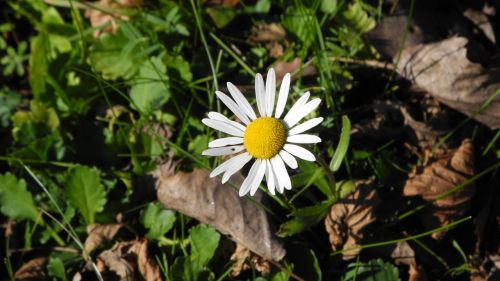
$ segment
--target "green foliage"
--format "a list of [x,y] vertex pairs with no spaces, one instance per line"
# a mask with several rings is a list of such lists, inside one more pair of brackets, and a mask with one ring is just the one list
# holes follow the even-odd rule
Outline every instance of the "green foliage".
[[167,210],[163,209],[159,203],[149,203],[141,215],[141,221],[144,227],[149,230],[147,236],[151,239],[157,239],[165,235],[173,226],[176,219],[175,211]]
[[66,193],[69,203],[75,207],[82,216],[86,224],[94,223],[95,219],[95,214],[102,211],[106,202],[106,193],[104,188],[100,181],[99,171],[95,168],[78,165],[69,170],[66,179]]
[[10,125],[11,117],[13,113],[20,103],[21,102],[21,98],[20,94],[10,90],[10,89],[4,87],[0,89],[0,125],[3,127],[7,127]]
[[168,77],[166,75],[166,67],[159,57],[153,57],[143,63],[139,70],[138,75],[134,78],[130,92],[130,95],[132,99],[132,105],[142,112],[146,114],[158,109],[167,102],[169,97],[170,97]]
[[356,32],[361,33],[365,33],[371,30],[375,27],[376,23],[374,19],[370,17],[368,13],[364,7],[364,3],[360,1],[354,1],[348,4],[345,9],[341,12],[339,20],[350,28]]
[[399,274],[399,270],[395,266],[388,262],[385,262],[381,259],[374,259],[366,263],[354,263],[349,266],[351,269],[343,276],[342,281],[352,281],[356,280],[363,281],[400,281]]
[[3,66],[3,75],[6,76],[12,75],[15,71],[18,76],[23,76],[25,72],[23,64],[28,57],[25,53],[27,49],[27,43],[24,41],[19,43],[17,50],[9,46],[6,50],[8,55],[0,59],[0,62]]
[[282,237],[286,237],[291,236],[304,231],[308,229],[321,221],[328,213],[329,209],[333,202],[333,200],[327,200],[327,201],[316,204],[312,206],[301,208],[295,210],[291,213],[292,219],[282,224],[278,233],[278,236]]
[[220,238],[220,234],[210,227],[202,225],[200,225],[190,229],[189,239],[191,244],[191,254],[187,257],[178,257],[175,261],[172,267],[172,280],[200,281],[203,280],[214,280],[214,276],[207,267],[208,264],[212,258],[218,246]]
[[291,5],[286,11],[283,18],[282,23],[288,32],[296,36],[303,45],[303,49],[307,50],[314,41],[316,20],[313,11],[303,6],[296,7]]
[[0,175],[0,211],[4,214],[12,219],[19,220],[23,220],[28,219],[32,221],[37,221],[39,217],[39,212],[34,203],[32,195],[27,189],[26,182],[22,179],[20,180],[10,173]]
[[343,116],[342,119],[342,129],[339,142],[336,149],[334,154],[330,163],[330,169],[334,172],[335,172],[339,169],[343,159],[344,159],[346,153],[349,145],[351,130],[351,124],[349,119],[347,116]]
[[141,38],[137,36],[138,31],[129,25],[124,25],[119,28],[115,34],[104,33],[99,38],[97,43],[92,46],[89,56],[89,62],[94,68],[98,72],[102,73],[103,78],[113,80],[120,78],[129,79],[133,77],[139,70],[146,55],[142,50],[145,46],[145,41]]
[[57,278],[58,280],[67,281],[68,279],[63,262],[60,258],[56,257],[51,257],[47,265],[47,269],[49,276],[53,278]]

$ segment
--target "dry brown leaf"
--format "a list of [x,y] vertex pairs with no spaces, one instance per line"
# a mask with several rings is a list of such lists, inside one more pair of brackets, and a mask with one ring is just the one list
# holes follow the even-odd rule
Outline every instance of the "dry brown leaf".
[[441,102],[454,109],[461,112],[494,129],[500,128],[500,98],[498,97],[483,111],[479,112],[481,107],[500,87],[500,72],[498,68],[487,69],[478,63],[472,61],[468,58],[472,56],[480,57],[484,52],[473,47],[469,40],[463,37],[453,37],[436,43],[422,44],[407,48],[402,52],[401,57],[397,65],[397,70],[399,74],[426,91]]
[[121,280],[141,280],[139,276],[142,276],[143,280],[162,281],[160,269],[154,260],[148,253],[148,243],[145,239],[143,240],[121,242],[114,245],[113,248],[102,252],[97,259],[97,266],[100,272],[105,274],[107,270],[119,276]]
[[484,36],[494,44],[496,43],[495,33],[492,25],[487,16],[484,12],[476,10],[469,8],[463,12],[464,17],[465,17],[471,21],[484,35]]
[[252,27],[251,34],[248,39],[251,44],[255,44],[264,43],[271,57],[276,58],[281,57],[284,53],[284,46],[289,45],[285,40],[286,34],[285,29],[278,23],[272,23],[268,24],[264,23],[259,23]]
[[237,262],[232,268],[230,275],[232,278],[239,276],[242,272],[252,268],[261,273],[265,276],[269,274],[270,270],[270,263],[265,259],[251,252],[249,249],[242,245],[237,243],[236,248],[230,259]]
[[[293,73],[299,70],[298,74],[303,77],[306,76],[316,75],[316,70],[314,66],[310,65],[303,67],[302,65],[302,61],[301,59],[297,57],[290,62],[282,61],[276,63],[273,67],[275,71],[277,81],[281,81],[283,78],[287,73]],[[294,76],[292,76],[292,80],[297,78]]]
[[356,181],[356,190],[351,194],[332,205],[331,210],[325,220],[326,231],[329,233],[329,238],[333,251],[343,250],[343,260],[353,259],[361,250],[357,247],[359,242],[363,239],[365,227],[374,222],[376,218],[374,213],[375,209],[380,203],[380,199],[373,183],[369,181]]
[[[262,193],[258,192],[255,197],[239,197],[237,191],[228,184],[221,184],[219,178],[209,178],[209,173],[205,170],[197,169],[190,173],[178,173],[174,175],[161,173],[161,165],[154,174],[157,178],[157,197],[164,207],[178,211],[214,227],[222,233],[230,235],[236,241],[266,259],[278,261],[282,259],[286,251],[274,235],[264,210],[258,206]],[[238,174],[232,177],[236,187],[240,185],[243,179],[242,175]]]
[[18,280],[28,281],[29,280],[44,280],[48,279],[46,271],[46,265],[48,261],[48,257],[38,257],[29,261],[21,266],[21,268],[16,271],[15,275],[15,279]]
[[[101,33],[105,32],[109,32],[114,33],[118,28],[118,20],[128,20],[128,17],[117,13],[109,14],[97,9],[90,9],[85,12],[85,17],[89,18],[92,27],[98,27],[109,23],[112,25],[103,29],[99,29],[94,31],[93,35],[97,38]],[[132,8],[141,6],[143,2],[142,0],[101,0],[95,3],[102,9],[110,8],[114,9],[121,8]]]
[[92,224],[87,226],[87,231],[88,235],[85,241],[84,246],[85,254],[89,254],[96,248],[100,245],[104,243],[112,240],[120,230],[124,228],[124,224],[107,224],[103,225],[97,224]]
[[[468,209],[470,204],[470,200],[474,193],[475,188],[473,184],[468,185],[447,197],[436,200],[438,196],[446,192],[450,191],[457,186],[463,183],[469,178],[474,175],[474,155],[472,142],[466,138],[458,149],[449,151],[432,159],[423,167],[417,167],[409,177],[405,184],[403,194],[406,196],[420,196],[426,201],[431,202],[432,206],[423,210],[420,214],[422,222],[426,228],[431,229],[445,225],[463,216]],[[436,240],[446,233],[440,232],[432,235]]]
[[409,276],[408,281],[424,281],[428,280],[424,270],[422,266],[417,265],[415,257],[415,252],[407,242],[403,241],[397,243],[394,249],[391,254],[391,258],[393,258],[395,263],[399,265],[401,264],[409,266],[408,272]]

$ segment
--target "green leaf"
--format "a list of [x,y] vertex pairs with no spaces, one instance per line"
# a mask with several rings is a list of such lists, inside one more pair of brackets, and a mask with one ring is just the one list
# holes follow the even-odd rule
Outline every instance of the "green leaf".
[[376,22],[367,12],[363,7],[364,3],[360,1],[353,1],[343,9],[338,20],[343,23],[356,32],[361,33],[365,33],[371,30],[376,26]]
[[339,169],[342,162],[345,156],[349,146],[351,130],[351,124],[349,119],[347,116],[343,116],[342,119],[342,127],[340,139],[332,159],[330,163],[330,169],[334,172],[335,172]]
[[0,90],[0,126],[5,127],[10,126],[10,119],[13,113],[21,101],[21,96],[19,93],[12,91],[5,87]]
[[141,53],[141,50],[144,46],[145,41],[138,38],[131,38],[127,37],[128,33],[135,34],[129,30],[124,30],[128,27],[124,25],[117,30],[116,34],[105,33],[100,36],[99,40],[91,49],[89,56],[89,63],[94,67],[96,71],[102,73],[103,78],[114,80],[120,78],[128,79],[135,75],[144,59],[146,53]]
[[191,66],[189,62],[185,60],[182,56],[178,55],[174,56],[166,56],[166,63],[168,68],[175,71],[178,77],[182,79],[187,82],[191,82],[193,78],[193,76],[191,70]]
[[381,259],[374,259],[365,264],[353,263],[348,266],[352,269],[347,272],[341,280],[344,281],[355,281],[353,280],[362,281],[400,281],[398,268],[388,262],[385,262]]
[[48,70],[48,55],[50,51],[48,47],[49,45],[48,36],[42,31],[38,36],[32,37],[30,45],[31,47],[31,51],[29,61],[30,73],[29,77],[31,88],[33,92],[33,96],[37,99],[41,100],[46,93],[46,82]]
[[223,28],[229,24],[237,15],[238,14],[236,9],[231,7],[223,6],[213,6],[215,7],[210,7],[206,9],[207,13],[214,22],[217,28]]
[[317,257],[312,249],[306,245],[299,243],[293,242],[291,246],[287,252],[287,259],[295,265],[292,271],[306,280],[314,281],[315,280],[319,281],[322,280],[322,274]]
[[68,280],[63,262],[60,258],[56,257],[51,257],[47,265],[47,269],[49,276],[53,278],[57,278],[60,280],[66,281]]
[[191,254],[190,258],[193,268],[197,269],[201,271],[208,263],[212,258],[218,246],[220,238],[220,234],[212,228],[204,225],[199,225],[190,229]]
[[133,107],[146,114],[158,109],[167,102],[170,94],[168,78],[166,74],[166,67],[159,57],[153,57],[141,65],[138,76],[133,80],[133,84],[130,93],[133,103]]
[[159,203],[150,203],[142,213],[141,223],[149,230],[147,234],[148,238],[152,239],[156,239],[165,235],[172,227],[176,219],[175,212],[170,210],[166,210],[161,207]]
[[298,7],[292,6],[287,9],[284,18],[282,22],[283,26],[287,29],[287,31],[296,36],[302,43],[305,49],[309,47],[314,41],[315,31],[315,16],[313,11],[307,8],[303,7]]
[[69,203],[74,206],[83,217],[87,225],[93,223],[94,223],[95,214],[103,210],[103,208],[106,202],[106,193],[103,186],[101,185],[100,180],[99,172],[97,169],[84,166],[77,166],[70,169],[67,175],[66,182],[66,193]]
[[326,176],[323,168],[319,167],[315,163],[306,161],[300,161],[300,167],[302,171],[296,175],[292,177],[292,186],[302,186],[306,188],[314,184],[324,195],[328,197],[332,197],[333,193]]
[[320,10],[325,13],[328,13],[333,14],[337,10],[338,4],[337,0],[322,0],[321,3]]
[[23,179],[19,180],[12,174],[8,173],[0,176],[0,211],[4,214],[12,219],[21,220],[28,219],[34,221],[36,221],[39,215],[38,209],[36,207],[33,200],[32,194],[27,190],[26,183]]
[[291,236],[304,231],[315,225],[321,221],[327,214],[330,208],[334,201],[335,200],[331,199],[315,205],[294,210],[291,215],[294,217],[290,220],[282,224],[281,225],[277,235],[280,237],[286,237]]

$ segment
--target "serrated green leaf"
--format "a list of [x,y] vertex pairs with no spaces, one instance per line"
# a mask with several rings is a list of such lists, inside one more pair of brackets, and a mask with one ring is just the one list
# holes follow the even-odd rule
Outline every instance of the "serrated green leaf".
[[144,53],[141,54],[141,50],[144,46],[144,41],[139,38],[128,38],[126,35],[127,31],[125,26],[119,28],[115,34],[104,33],[100,36],[99,40],[91,49],[89,56],[89,63],[94,67],[96,71],[102,73],[102,76],[106,79],[114,80],[120,78],[129,79],[136,74],[140,66],[144,59]]
[[287,9],[284,18],[282,22],[283,26],[287,29],[287,31],[294,35],[301,41],[304,46],[304,49],[308,48],[314,41],[315,31],[314,24],[315,16],[313,11],[307,8],[303,7],[296,7],[292,6]]
[[175,211],[167,210],[162,208],[159,203],[150,203],[142,213],[141,223],[149,230],[147,234],[148,238],[152,239],[156,239],[165,235],[172,227],[176,219]]
[[7,173],[0,176],[0,211],[4,214],[12,219],[21,220],[28,219],[34,221],[36,221],[39,215],[39,212],[34,203],[32,195],[27,189],[26,183],[23,179],[19,180],[13,174]]
[[333,13],[337,10],[338,4],[337,0],[322,0],[321,3],[320,10],[324,13]]
[[363,3],[360,1],[353,1],[342,10],[338,19],[340,21],[356,32],[361,33],[365,33],[371,30],[376,26],[376,22],[367,12],[363,7]]
[[343,116],[342,119],[342,127],[340,139],[334,154],[330,163],[330,169],[334,172],[335,172],[339,169],[342,162],[347,152],[349,146],[351,130],[351,124],[349,119],[347,116]]
[[190,233],[191,251],[190,259],[195,268],[201,270],[205,267],[212,258],[218,246],[220,238],[220,234],[212,228],[204,225],[200,225],[190,229]]
[[87,225],[93,223],[94,223],[95,214],[103,210],[103,208],[106,202],[106,192],[100,181],[99,171],[97,169],[84,166],[77,166],[70,169],[67,175],[66,182],[66,193],[69,203],[77,209],[84,219]]
[[133,85],[130,92],[133,103],[133,107],[146,114],[158,109],[167,102],[170,96],[170,92],[168,78],[166,74],[166,67],[159,57],[153,57],[141,65],[139,73],[133,81]]

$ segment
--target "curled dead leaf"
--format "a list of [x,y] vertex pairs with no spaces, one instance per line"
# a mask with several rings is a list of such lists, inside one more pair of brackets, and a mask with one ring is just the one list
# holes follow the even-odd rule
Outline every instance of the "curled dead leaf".
[[97,267],[102,274],[112,273],[120,277],[120,280],[127,280],[131,281],[135,280],[162,281],[161,274],[159,267],[148,252],[148,241],[144,239],[141,240],[121,242],[114,245],[113,248],[102,252],[97,259]]
[[[426,228],[431,229],[450,223],[456,219],[462,217],[469,207],[471,198],[474,194],[475,190],[474,184],[470,184],[462,188],[448,196],[443,198],[438,197],[443,194],[451,191],[459,185],[464,183],[467,179],[474,175],[474,159],[473,144],[469,139],[465,139],[458,149],[446,151],[434,159],[431,159],[425,166],[416,168],[409,177],[405,184],[403,192],[404,196],[420,196],[426,201],[431,202],[431,207],[424,210],[420,213],[421,220]],[[437,239],[443,236],[445,232],[431,234],[433,238]]]
[[120,230],[126,227],[122,224],[106,224],[102,225],[98,224],[92,224],[87,226],[87,231],[88,235],[84,243],[84,249],[86,254],[90,254],[93,250],[103,243],[111,241],[117,234]]
[[49,277],[46,272],[46,265],[48,261],[48,257],[38,257],[31,260],[24,264],[16,271],[15,276],[15,280],[21,280],[25,281],[32,280],[45,280]]
[[436,43],[422,44],[404,49],[396,67],[399,74],[426,91],[441,102],[454,109],[467,115],[488,126],[492,129],[500,128],[500,98],[496,95],[500,85],[500,70],[496,68],[485,68],[480,64],[470,60],[469,57],[478,57],[485,61],[489,58],[481,58],[484,52],[479,47],[463,37],[452,37]]
[[103,29],[98,29],[92,34],[97,38],[102,32],[109,32],[114,33],[118,28],[118,20],[128,20],[128,17],[118,13],[106,13],[102,10],[112,9],[127,8],[132,8],[141,6],[143,2],[142,0],[101,0],[95,3],[101,9],[90,9],[85,12],[85,17],[89,18],[92,27],[100,27],[104,25],[109,23],[111,25]]
[[360,251],[357,244],[363,239],[365,227],[376,220],[374,212],[376,208],[380,203],[380,199],[373,183],[369,181],[358,181],[354,192],[333,204],[330,212],[325,219],[326,230],[329,234],[329,238],[333,251],[343,250],[343,260],[353,259]]
[[284,53],[284,46],[289,45],[285,40],[286,34],[285,29],[278,23],[272,23],[268,24],[264,23],[259,23],[252,27],[251,34],[248,40],[251,44],[255,44],[264,43],[271,57],[276,58],[281,57]]
[[[265,212],[259,205],[262,194],[258,192],[253,198],[247,197],[241,198],[235,189],[228,184],[221,184],[218,178],[209,178],[209,173],[205,170],[197,169],[190,173],[182,173],[161,175],[162,166],[154,173],[158,178],[156,183],[158,200],[164,207],[178,211],[214,227],[224,234],[228,234],[236,241],[266,259],[278,261],[282,259],[286,251],[274,235]],[[238,174],[232,177],[237,187],[243,181],[242,175]]]
[[[311,76],[316,74],[316,69],[313,65],[302,66],[302,59],[298,58],[298,57],[289,62],[283,61],[276,63],[273,67],[275,71],[277,81],[281,81],[287,73],[295,73],[297,70],[299,75],[303,77],[306,76]],[[296,79],[296,75],[292,75],[292,80]]]
[[237,262],[232,268],[230,275],[231,277],[235,277],[239,276],[242,272],[252,268],[261,273],[265,276],[270,273],[270,263],[265,259],[251,252],[249,249],[242,245],[237,243],[236,248],[230,259]]

